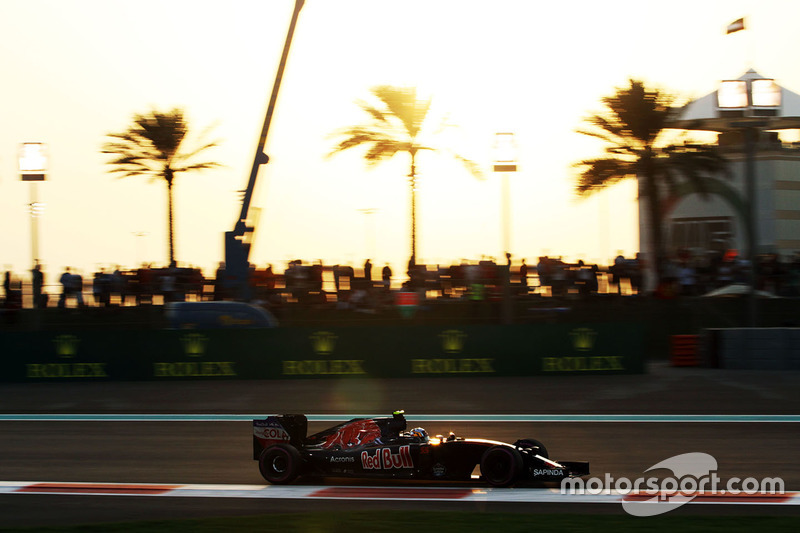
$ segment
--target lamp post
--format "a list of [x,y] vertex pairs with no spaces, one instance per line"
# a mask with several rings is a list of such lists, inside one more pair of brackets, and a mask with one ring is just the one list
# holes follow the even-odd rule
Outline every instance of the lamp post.
[[509,259],[507,263],[502,269],[503,275],[503,323],[509,323],[513,322],[513,310],[511,302],[510,285],[510,265],[511,235],[510,212],[511,214],[509,174],[517,171],[516,153],[517,149],[513,133],[496,133],[494,147],[495,160],[493,168],[494,172],[501,174],[501,215],[502,251]]
[[757,193],[755,160],[759,135],[762,130],[769,126],[769,116],[775,116],[781,105],[781,91],[773,79],[757,78],[753,79],[726,80],[721,82],[717,94],[717,103],[720,115],[729,117],[731,127],[742,132],[744,144],[745,170],[745,192],[747,200],[747,217],[746,224],[747,244],[747,257],[750,264],[748,304],[748,325],[754,328],[757,324],[757,302],[756,298],[758,238],[757,215]]
[[30,181],[30,197],[29,208],[31,219],[31,243],[32,263],[34,268],[39,261],[38,218],[42,211],[44,204],[40,203],[37,198],[36,182],[45,181],[47,162],[46,147],[44,143],[36,142],[21,143],[19,154],[19,169],[22,181]]
[[496,133],[494,148],[495,155],[493,171],[501,174],[501,215],[502,253],[510,253],[511,245],[510,208],[510,196],[509,173],[517,171],[516,153],[517,149],[515,142],[513,133]]

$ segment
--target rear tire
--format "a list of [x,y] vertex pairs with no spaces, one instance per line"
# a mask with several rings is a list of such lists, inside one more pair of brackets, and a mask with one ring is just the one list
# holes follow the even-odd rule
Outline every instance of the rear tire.
[[497,487],[504,487],[514,484],[519,478],[523,468],[523,460],[521,454],[516,449],[504,446],[494,446],[486,451],[481,458],[480,467],[481,474],[485,481],[491,485]]
[[302,460],[299,451],[293,446],[286,444],[276,444],[265,449],[262,453],[259,459],[259,469],[262,476],[271,484],[288,484],[295,480],[299,474]]

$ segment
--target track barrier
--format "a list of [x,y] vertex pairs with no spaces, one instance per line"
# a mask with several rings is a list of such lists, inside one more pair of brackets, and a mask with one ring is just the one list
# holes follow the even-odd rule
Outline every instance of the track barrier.
[[670,362],[672,366],[680,367],[691,366],[699,366],[698,349],[698,335],[672,335],[670,341]]
[[366,377],[390,378],[602,374],[631,374],[644,372],[644,327],[640,324],[618,323],[554,324],[338,327],[296,328],[119,330],[56,332],[9,332],[0,336],[0,381],[84,381],[101,380],[120,381],[210,379],[288,379]]

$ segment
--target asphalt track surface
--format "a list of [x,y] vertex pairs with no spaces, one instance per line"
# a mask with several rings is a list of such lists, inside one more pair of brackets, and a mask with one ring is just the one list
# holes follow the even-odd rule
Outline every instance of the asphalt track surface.
[[[385,414],[404,408],[410,426],[422,425],[431,433],[449,433],[510,441],[529,436],[545,443],[554,459],[591,461],[592,475],[636,478],[654,464],[678,454],[703,451],[718,459],[720,479],[782,477],[787,490],[800,490],[800,422],[427,422],[415,424],[414,414],[589,414],[800,415],[800,372],[754,372],[693,368],[676,368],[654,363],[647,374],[624,376],[545,376],[510,378],[434,378],[410,380],[328,380],[141,383],[49,383],[0,385],[0,414],[119,414],[130,413],[205,414],[298,413]],[[264,485],[251,454],[251,429],[249,421],[201,422],[144,422],[0,421],[0,481],[88,482]],[[97,523],[116,521],[352,509],[419,509],[524,512],[559,512],[624,513],[620,506],[589,504],[466,504],[459,502],[353,501],[308,500],[4,494],[0,496],[0,527]],[[800,514],[800,506],[742,506],[686,505],[672,513],[697,514]],[[312,422],[310,432],[327,427],[330,422]]]

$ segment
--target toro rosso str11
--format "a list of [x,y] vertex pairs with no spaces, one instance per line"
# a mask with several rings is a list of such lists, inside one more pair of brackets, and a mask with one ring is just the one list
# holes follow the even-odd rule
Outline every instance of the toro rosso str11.
[[307,437],[307,417],[301,414],[272,416],[253,421],[253,458],[258,461],[261,475],[272,484],[287,484],[299,477],[350,477],[380,479],[405,479],[459,481],[470,481],[476,466],[480,466],[480,479],[494,486],[508,486],[520,482],[550,482],[589,474],[589,462],[551,460],[544,445],[534,439],[521,439],[512,444],[489,440],[437,435],[431,439],[422,427],[406,431],[407,424],[403,412],[399,410],[389,417],[356,418]]

